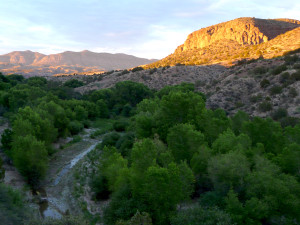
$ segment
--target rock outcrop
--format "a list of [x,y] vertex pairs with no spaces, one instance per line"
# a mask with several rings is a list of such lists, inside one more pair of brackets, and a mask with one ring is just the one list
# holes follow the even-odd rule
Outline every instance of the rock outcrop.
[[271,58],[281,56],[287,52],[293,51],[300,48],[300,21],[292,19],[261,19],[245,17],[203,28],[190,34],[184,43],[177,48],[174,53],[156,62],[145,66],[145,68],[157,68],[166,66],[183,65],[202,65],[219,64],[227,66],[231,66],[244,59]]
[[226,22],[200,29],[190,34],[184,44],[180,46],[176,49],[175,54],[178,54],[184,51],[195,49],[203,48],[212,44],[217,41],[224,40],[232,40],[236,42],[241,45],[256,45],[270,40],[281,34],[294,29],[300,26],[300,21],[287,19],[270,20],[251,18],[245,17],[247,18],[240,18]]

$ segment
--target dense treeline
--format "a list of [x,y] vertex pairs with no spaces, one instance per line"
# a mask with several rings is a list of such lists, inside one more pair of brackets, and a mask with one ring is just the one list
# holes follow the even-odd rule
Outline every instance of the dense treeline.
[[19,75],[15,75],[5,76],[0,73],[0,108],[1,114],[9,119],[12,128],[5,130],[2,136],[2,146],[8,156],[12,159],[13,163],[20,172],[27,180],[32,187],[38,186],[39,182],[45,175],[49,156],[56,150],[52,148],[52,143],[59,138],[77,134],[85,127],[88,127],[92,121],[98,118],[105,118],[118,115],[129,116],[134,106],[144,98],[151,96],[152,92],[143,85],[127,81],[119,83],[113,88],[94,92],[85,96],[79,94],[73,89],[83,84],[74,80],[69,80],[63,84],[58,82],[48,81],[44,78],[40,77],[34,77],[26,79]]
[[74,81],[63,84],[38,77],[26,79],[19,75],[6,76],[0,75],[0,104],[1,114],[9,119],[11,127],[2,134],[2,147],[21,173],[28,181],[31,186],[36,187],[45,175],[49,158],[56,150],[52,148],[52,143],[59,138],[77,134],[85,127],[89,126],[98,118],[109,118],[130,117],[130,123],[123,120],[118,121],[113,124],[115,131],[106,135],[101,144],[96,147],[102,152],[99,161],[99,167],[91,179],[91,188],[98,200],[110,198],[110,202],[104,213],[105,224],[163,224],[177,225],[182,224],[299,224],[300,198],[300,125],[285,127],[269,118],[252,117],[241,111],[229,118],[223,109],[211,110],[205,108],[205,95],[194,92],[194,85],[186,83],[153,91],[144,85],[128,81],[118,83],[112,88],[94,91],[82,96],[73,89],[83,84]]
[[[240,111],[232,117],[228,117],[222,109],[211,110],[205,109],[205,100],[201,94],[193,92],[193,86],[186,84],[170,87],[166,87],[158,92],[150,99],[145,99],[137,105],[136,113],[132,118],[132,124],[127,129],[128,133],[121,135],[114,133],[107,135],[103,142],[98,148],[102,150],[99,169],[90,185],[99,200],[111,197],[111,201],[105,212],[104,220],[106,224],[129,224],[129,219],[137,212],[144,212],[149,214],[154,224],[248,224],[299,224],[300,198],[300,163],[300,125],[283,127],[279,123],[267,118],[250,117],[245,113]],[[197,204],[191,202],[190,199],[197,200]]]

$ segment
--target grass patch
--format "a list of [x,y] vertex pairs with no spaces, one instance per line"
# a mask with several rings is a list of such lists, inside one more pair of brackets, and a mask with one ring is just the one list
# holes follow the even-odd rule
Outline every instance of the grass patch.
[[93,132],[90,136],[90,138],[95,138],[108,132],[113,130],[113,124],[114,124],[116,120],[112,119],[98,119],[92,123],[92,127],[94,128],[98,128],[97,130]]
[[117,124],[122,124],[128,126],[129,122],[129,120],[128,118],[120,117],[121,118],[113,119],[99,119],[93,122],[92,125],[93,128],[98,128],[97,130],[93,132],[90,136],[91,138],[95,138],[99,136],[109,132],[115,129]]
[[73,140],[64,145],[63,148],[64,149],[71,146],[76,143],[80,142],[82,139],[82,137],[78,135],[74,136],[73,135]]
[[96,120],[91,122],[91,126],[92,128],[107,129],[107,130],[112,129],[113,125],[114,122],[118,120],[114,119],[108,119],[104,118],[100,118]]

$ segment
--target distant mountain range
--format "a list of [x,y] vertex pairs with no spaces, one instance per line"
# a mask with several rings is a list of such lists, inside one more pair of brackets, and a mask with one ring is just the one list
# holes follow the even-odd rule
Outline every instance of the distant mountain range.
[[160,60],[145,67],[148,68],[170,66],[178,64],[191,65],[203,65],[214,64],[231,65],[242,59],[253,59],[261,57],[268,58],[272,58],[276,56],[281,56],[285,52],[294,50],[300,48],[300,21],[292,19],[262,19],[247,17],[243,17],[204,28],[196,31],[190,34],[182,45],[178,46],[174,53],[161,60]]
[[0,72],[7,74],[16,73],[22,74],[39,75],[75,74],[82,73],[97,73],[103,71],[122,69],[127,69],[142,65],[148,64],[157,61],[136,57],[131,55],[121,54],[97,53],[85,50],[86,51],[76,52],[68,51],[57,54],[45,55],[37,52],[27,51],[15,51],[4,55],[0,55]]

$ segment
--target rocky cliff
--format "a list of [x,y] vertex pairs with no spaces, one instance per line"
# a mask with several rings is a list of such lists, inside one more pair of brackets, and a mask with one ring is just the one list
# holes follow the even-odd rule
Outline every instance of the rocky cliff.
[[191,65],[198,65],[221,64],[227,66],[231,66],[235,64],[240,60],[248,59],[256,59],[261,57],[266,58],[271,58],[281,56],[286,52],[293,51],[300,48],[300,21],[292,19],[261,19],[247,17],[241,18],[200,29],[190,34],[183,45],[181,45],[171,54],[163,59],[148,65],[144,68],[155,68],[167,66],[173,66],[178,64]]
[[179,54],[180,52],[188,50],[195,49],[203,48],[212,44],[217,41],[224,40],[232,40],[236,42],[241,45],[256,45],[270,40],[281,34],[294,29],[300,26],[300,21],[287,19],[269,20],[253,18],[240,18],[215,25],[205,28],[203,28],[190,34],[184,44],[178,47],[175,53]]

